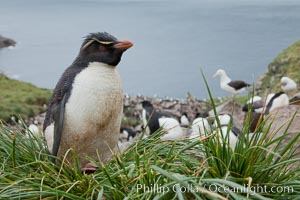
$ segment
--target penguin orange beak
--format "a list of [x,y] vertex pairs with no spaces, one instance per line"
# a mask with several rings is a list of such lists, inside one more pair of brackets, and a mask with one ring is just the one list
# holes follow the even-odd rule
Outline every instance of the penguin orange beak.
[[133,43],[127,40],[121,40],[123,41],[118,41],[114,46],[114,48],[119,49],[124,51],[128,49],[133,46]]

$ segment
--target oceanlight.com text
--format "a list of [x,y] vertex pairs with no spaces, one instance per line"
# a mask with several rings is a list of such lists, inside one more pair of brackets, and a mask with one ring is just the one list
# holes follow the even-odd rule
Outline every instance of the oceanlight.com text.
[[191,185],[186,186],[182,186],[178,184],[171,186],[167,186],[158,184],[148,185],[142,184],[138,184],[137,186],[137,190],[144,193],[160,193],[175,192],[179,190],[183,193],[192,192],[200,192],[204,190],[202,189],[208,190],[215,193],[232,193],[230,192],[239,193],[246,193],[250,194],[261,193],[293,193],[295,189],[291,186],[265,186],[267,185],[259,186],[260,185],[252,186],[254,185],[249,186],[246,184],[240,186],[242,187],[230,187],[225,185],[215,184],[203,184],[202,187]]
[[237,193],[248,193],[252,194],[259,193],[292,193],[294,192],[294,188],[291,186],[272,186],[262,185],[264,186],[257,185],[253,186],[249,186],[246,184],[242,185],[242,187],[231,187],[224,185],[215,184],[211,184],[209,185],[203,185],[205,188],[212,192],[221,193],[228,193],[232,192]]

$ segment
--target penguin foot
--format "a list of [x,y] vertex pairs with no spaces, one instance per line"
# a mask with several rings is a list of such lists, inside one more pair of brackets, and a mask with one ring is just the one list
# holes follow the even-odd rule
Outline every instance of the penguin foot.
[[91,163],[87,163],[82,169],[81,167],[81,171],[87,174],[90,174],[95,172],[98,168],[98,167]]

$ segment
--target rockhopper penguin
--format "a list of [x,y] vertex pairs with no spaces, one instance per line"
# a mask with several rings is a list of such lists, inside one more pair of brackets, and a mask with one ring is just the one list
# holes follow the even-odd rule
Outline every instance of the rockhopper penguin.
[[[134,44],[127,40],[119,41],[113,36],[105,32],[100,33],[93,33],[88,35],[81,46],[79,54],[70,67],[65,70],[58,82],[51,97],[43,126],[43,129],[49,152],[55,156],[62,157],[70,148],[74,149],[79,160],[80,167],[84,170],[96,170],[95,166],[87,161],[87,156],[98,161],[98,153],[102,162],[107,161],[111,156],[111,151],[116,147],[118,140],[123,108],[123,95],[120,77],[116,69],[116,67],[120,61],[123,53]],[[72,158],[70,152],[67,157],[68,161],[72,163]]]
[[142,112],[143,127],[147,129],[149,129],[149,133],[150,135],[157,131],[161,126],[159,122],[159,119],[162,118],[170,118],[171,116],[169,113],[161,112],[156,111],[153,105],[148,101],[143,101],[142,104],[143,109]]
[[162,140],[172,140],[181,139],[185,137],[185,135],[179,123],[176,119],[171,116],[171,114],[164,112],[157,112],[152,104],[148,101],[143,101],[142,104],[143,109],[142,112],[143,127],[145,127],[150,130],[150,135],[157,131],[160,127],[161,128],[163,129],[165,133],[164,135],[160,137]]

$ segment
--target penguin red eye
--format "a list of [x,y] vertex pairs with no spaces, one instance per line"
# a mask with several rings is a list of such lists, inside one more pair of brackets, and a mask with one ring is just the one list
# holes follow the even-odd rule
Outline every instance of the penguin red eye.
[[106,51],[106,48],[103,46],[99,46],[99,51],[102,52]]

